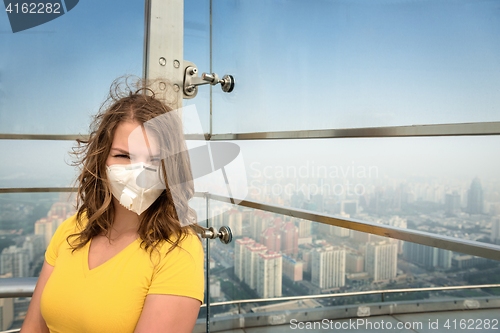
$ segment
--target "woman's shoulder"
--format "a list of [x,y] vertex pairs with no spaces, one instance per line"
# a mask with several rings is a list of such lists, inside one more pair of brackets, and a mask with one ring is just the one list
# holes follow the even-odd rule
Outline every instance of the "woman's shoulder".
[[[198,235],[194,231],[190,230],[186,230],[181,236],[177,236],[171,237],[169,241],[164,241],[159,252],[166,253],[173,251],[185,251],[190,254],[194,256],[203,255],[203,249],[201,241]],[[176,243],[177,241],[177,245],[173,245]]]
[[68,235],[80,233],[85,226],[87,222],[87,220],[85,216],[78,217],[76,213],[62,222],[57,228],[53,238],[62,238],[66,239]]
[[58,229],[64,230],[72,232],[80,232],[85,226],[87,222],[86,216],[82,216],[78,217],[79,216],[75,213],[74,215],[68,217],[59,225]]

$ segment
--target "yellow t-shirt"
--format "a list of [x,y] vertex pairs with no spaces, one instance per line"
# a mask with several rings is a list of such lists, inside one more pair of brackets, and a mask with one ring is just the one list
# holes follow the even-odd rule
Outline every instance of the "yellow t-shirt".
[[81,332],[92,333],[96,332],[119,333],[133,332],[141,314],[147,294],[167,294],[185,296],[197,299],[203,302],[204,295],[203,252],[201,242],[195,234],[190,234],[173,250],[165,256],[171,245],[166,242],[159,248],[161,257],[153,253],[153,257],[140,246],[141,240],[136,240],[112,258],[91,270],[88,269],[88,257],[89,243],[73,253],[67,242],[67,236],[79,231],[75,215],[61,224],[52,238],[45,255],[46,260],[54,269],[43,291],[41,302],[41,312],[51,333],[77,333]]

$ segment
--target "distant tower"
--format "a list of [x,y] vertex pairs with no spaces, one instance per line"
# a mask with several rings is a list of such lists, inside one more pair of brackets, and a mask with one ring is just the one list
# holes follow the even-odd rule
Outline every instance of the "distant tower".
[[35,235],[40,235],[44,237],[44,247],[46,248],[48,245],[52,237],[53,233],[53,221],[46,218],[42,218],[35,222],[34,226],[35,228]]
[[242,230],[243,224],[243,212],[239,211],[235,209],[233,209],[223,213],[223,220],[226,225],[228,225],[234,235],[241,235],[243,234]]
[[460,203],[461,199],[459,194],[455,191],[454,192],[450,194],[450,193],[446,194],[445,199],[445,211],[448,216],[454,216],[459,213],[460,213]]
[[409,242],[405,242],[404,249],[404,257],[411,262],[419,264],[429,268],[439,267],[447,269],[451,267],[452,252],[448,250],[437,248]]
[[250,219],[250,230],[252,238],[256,239],[256,240],[260,239],[262,233],[269,225],[272,220],[272,214],[262,211],[257,210],[252,216]]
[[262,233],[260,241],[263,244],[271,251],[281,252],[281,234],[278,228],[274,227],[267,227]]
[[298,253],[298,238],[299,230],[293,222],[289,221],[282,225],[281,230],[281,236],[282,244],[281,249],[283,253],[296,256]]
[[320,248],[317,248],[312,251],[312,260],[311,264],[312,266],[311,283],[323,289],[341,287],[345,285],[346,252],[346,251],[340,247],[336,247],[329,245],[327,245]]
[[264,253],[259,253],[257,260],[257,278],[256,285],[257,293],[260,297],[267,298],[278,297],[282,296],[282,277],[283,273],[282,268],[282,254],[272,251],[268,251]]
[[238,277],[240,281],[245,281],[245,267],[246,269],[245,247],[248,245],[253,245],[256,241],[252,239],[245,236],[244,238],[236,240],[235,244],[234,259],[234,274]]
[[467,212],[471,214],[482,214],[484,210],[484,199],[482,186],[480,182],[479,178],[476,177],[472,182],[469,191],[468,189]]
[[264,253],[268,250],[264,245],[257,243],[252,244],[248,245],[244,248],[245,253],[244,256],[245,260],[244,277],[244,282],[252,289],[256,289],[257,278],[258,272],[257,263],[258,257],[260,253]]
[[0,274],[6,274],[11,273],[13,277],[28,277],[29,273],[29,253],[27,249],[19,248],[14,245],[7,248],[4,248],[0,256]]
[[365,268],[375,282],[377,281],[394,279],[397,274],[397,256],[398,248],[397,243],[387,241],[383,241],[378,243],[368,243],[366,248],[365,261]]
[[291,206],[295,208],[303,208],[304,203],[305,201],[305,197],[303,193],[299,191],[296,191],[291,197]]
[[500,244],[500,217],[497,217],[493,219],[492,224],[492,230],[491,239],[493,243]]

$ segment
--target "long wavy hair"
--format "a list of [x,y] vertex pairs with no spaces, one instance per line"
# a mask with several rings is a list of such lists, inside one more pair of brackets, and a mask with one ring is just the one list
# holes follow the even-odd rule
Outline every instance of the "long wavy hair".
[[194,193],[194,188],[189,158],[183,135],[181,118],[177,116],[160,117],[174,111],[166,103],[156,98],[150,84],[136,78],[132,84],[130,77],[113,81],[108,98],[95,116],[90,128],[90,134],[87,140],[77,140],[77,146],[73,148],[73,153],[77,158],[75,165],[80,166],[81,172],[78,178],[77,213],[77,222],[80,226],[80,232],[69,236],[67,240],[74,251],[83,247],[94,237],[100,235],[109,235],[114,219],[114,207],[113,196],[106,171],[106,161],[110,152],[116,128],[121,123],[127,121],[136,121],[155,135],[160,149],[160,172],[166,188],[152,205],[140,215],[140,224],[138,233],[142,241],[141,245],[147,250],[155,249],[161,242],[166,241],[173,245],[170,249],[177,247],[196,220],[196,212],[187,205]]

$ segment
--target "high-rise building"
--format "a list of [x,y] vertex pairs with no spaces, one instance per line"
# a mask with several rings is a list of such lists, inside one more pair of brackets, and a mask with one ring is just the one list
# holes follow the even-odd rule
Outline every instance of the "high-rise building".
[[[400,228],[406,229],[407,227],[407,220],[396,215],[397,216],[392,216],[388,221],[389,226],[394,226]],[[393,242],[397,242],[398,248],[398,254],[402,254],[403,253],[403,249],[404,241],[400,240],[392,240]],[[373,240],[375,235],[371,235]]]
[[13,298],[2,298],[4,299],[0,299],[0,330],[5,331],[12,327],[11,326],[13,322],[14,318],[14,311]]
[[405,258],[410,261],[428,268],[440,267],[446,269],[451,267],[452,251],[442,249],[409,242],[405,242],[404,249],[403,253]]
[[236,276],[240,281],[244,281],[246,264],[245,259],[245,250],[246,246],[254,244],[256,240],[246,237],[235,241],[234,260],[234,272]]
[[45,251],[45,239],[43,235],[29,235],[31,236],[27,236],[25,240],[23,245],[23,249],[27,250],[29,257],[29,262],[30,262],[34,261],[37,257],[42,256]]
[[307,220],[301,219],[299,219],[295,221],[299,224],[298,225],[299,238],[304,238],[311,237],[311,231],[312,227],[311,226],[312,222]]
[[52,205],[52,206],[47,215],[49,217],[58,217],[64,220],[74,213],[75,211],[73,204],[72,204],[68,202],[57,202]]
[[263,244],[255,243],[247,245],[244,249],[245,254],[244,255],[245,260],[244,277],[243,281],[252,289],[256,289],[257,277],[258,272],[257,265],[258,258],[259,254],[264,253],[268,250]]
[[236,209],[232,209],[223,213],[223,220],[225,225],[229,226],[229,227],[234,235],[241,235],[243,234],[242,230],[243,224],[243,212],[240,211]]
[[346,255],[346,272],[349,273],[360,273],[364,271],[364,256],[358,253],[351,252],[347,252]]
[[492,228],[491,239],[493,243],[500,244],[500,217],[494,217],[492,221]]
[[222,226],[224,225],[224,217],[223,212],[224,214],[224,208],[216,205],[213,206],[215,207],[211,207],[210,211],[211,217],[210,215],[211,221],[211,225],[217,230]]
[[291,281],[302,281],[303,279],[303,263],[302,261],[298,261],[295,259],[286,255],[283,255],[282,258],[283,272],[284,276],[288,277]]
[[50,220],[46,218],[42,218],[35,222],[34,226],[35,228],[35,235],[40,235],[44,237],[44,247],[46,248],[48,245],[52,237],[53,233],[53,225],[52,220]]
[[291,207],[295,208],[299,208],[299,209],[303,208],[304,204],[306,199],[304,193],[300,191],[296,191],[296,192],[292,194],[291,199]]
[[281,228],[281,251],[286,254],[296,256],[298,253],[298,233],[299,233],[298,229],[293,222],[289,221],[283,224]]
[[340,213],[348,214],[351,217],[356,215],[358,210],[358,201],[356,200],[342,200],[340,205],[341,205]]
[[260,242],[266,246],[270,251],[274,251],[278,252],[281,251],[281,233],[279,229],[275,227],[267,227],[262,233],[260,240]]
[[265,298],[278,297],[282,296],[282,258],[281,254],[273,251],[267,251],[267,252],[259,254],[257,260],[257,293],[260,297]]
[[397,243],[389,241],[383,241],[381,242],[376,242],[368,243],[366,247],[365,260],[365,268],[372,278],[374,282],[378,281],[394,279],[397,274],[397,255],[398,247]]
[[330,226],[330,233],[337,237],[346,238],[350,236],[350,229],[334,226]]
[[255,239],[260,239],[261,236],[263,231],[267,228],[272,220],[272,214],[264,211],[257,210],[255,211],[254,211],[250,218],[250,229],[251,237]]
[[484,196],[482,186],[480,180],[476,176],[472,182],[467,194],[467,212],[471,214],[482,214],[484,211]]
[[28,277],[29,273],[29,254],[27,249],[19,248],[14,245],[9,247],[4,249],[3,250],[0,256],[0,274],[2,275],[11,273],[13,277]]
[[312,251],[311,266],[311,283],[322,289],[325,289],[341,287],[345,285],[346,254],[345,249],[327,244],[316,248]]
[[461,209],[460,202],[461,202],[461,198],[457,191],[452,192],[454,193],[447,193],[445,197],[445,213],[449,216],[454,216],[460,213]]

